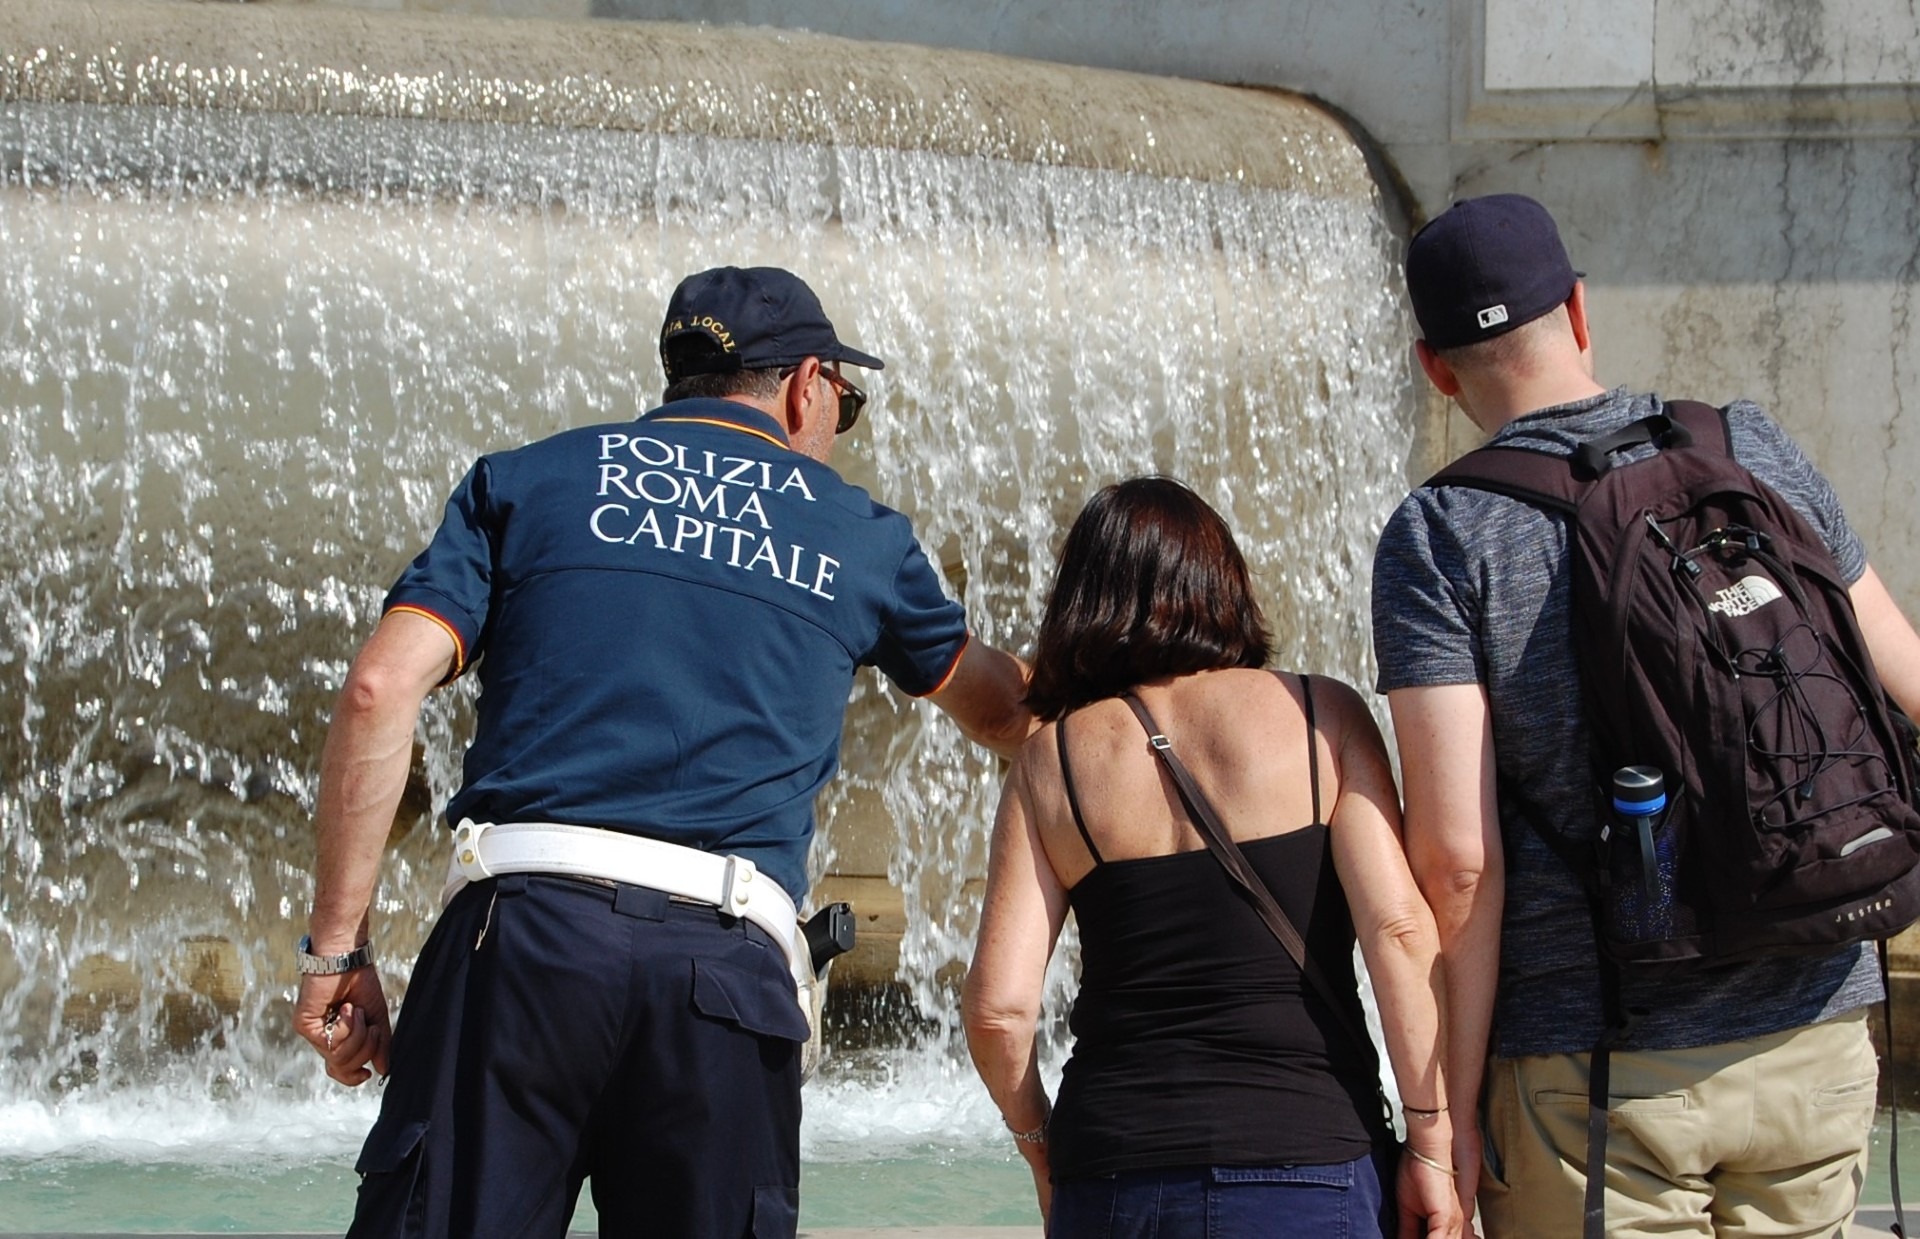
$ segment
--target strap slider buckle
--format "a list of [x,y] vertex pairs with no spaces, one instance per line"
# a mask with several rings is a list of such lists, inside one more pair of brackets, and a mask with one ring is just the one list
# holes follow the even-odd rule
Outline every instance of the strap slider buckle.
[[477,823],[469,819],[463,819],[455,829],[454,835],[456,866],[467,880],[476,882],[494,876],[482,857],[481,839],[493,823]]
[[1148,741],[1151,747],[1162,752],[1169,751],[1172,747],[1170,739],[1166,735],[1159,733],[1153,733],[1148,736]]
[[750,898],[750,887],[757,873],[757,868],[753,862],[743,857],[728,854],[723,878],[720,906],[723,911],[736,917],[744,914]]

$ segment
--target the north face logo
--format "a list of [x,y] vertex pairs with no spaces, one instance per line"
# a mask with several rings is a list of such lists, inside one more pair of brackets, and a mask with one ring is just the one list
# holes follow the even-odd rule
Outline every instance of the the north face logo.
[[1744,616],[1784,596],[1782,590],[1770,579],[1757,575],[1750,575],[1730,586],[1717,592],[1715,601],[1709,604],[1708,609],[1730,618]]

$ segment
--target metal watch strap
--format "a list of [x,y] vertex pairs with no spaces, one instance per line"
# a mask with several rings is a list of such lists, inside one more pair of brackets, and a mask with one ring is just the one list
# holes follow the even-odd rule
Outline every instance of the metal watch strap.
[[326,976],[342,974],[371,966],[373,962],[371,942],[363,943],[345,954],[318,955],[311,953],[311,936],[303,936],[298,943],[296,961],[297,971],[302,975]]

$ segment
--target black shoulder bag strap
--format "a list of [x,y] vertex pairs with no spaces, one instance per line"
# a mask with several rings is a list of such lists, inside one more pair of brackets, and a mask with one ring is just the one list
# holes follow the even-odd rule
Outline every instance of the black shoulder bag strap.
[[1307,953],[1303,939],[1263,881],[1225,831],[1207,798],[1173,752],[1171,742],[1160,730],[1149,711],[1137,696],[1129,692],[1121,696],[1148,733],[1149,744],[1170,773],[1182,800],[1208,847],[1252,904],[1325,1005],[1377,1067],[1377,1056],[1367,1031],[1353,1019],[1339,992]]

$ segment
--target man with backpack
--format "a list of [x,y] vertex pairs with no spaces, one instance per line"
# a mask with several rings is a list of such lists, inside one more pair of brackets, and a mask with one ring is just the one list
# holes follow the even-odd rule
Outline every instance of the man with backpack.
[[[1405,265],[1423,371],[1492,441],[1410,495],[1384,528],[1374,567],[1374,640],[1404,767],[1407,851],[1441,928],[1450,1021],[1449,1087],[1462,1203],[1478,1203],[1487,1236],[1838,1235],[1857,1204],[1878,1078],[1865,1012],[1883,993],[1871,941],[1920,913],[1910,742],[1886,700],[1920,713],[1920,640],[1872,569],[1829,484],[1757,406],[1741,401],[1721,411],[1602,386],[1594,378],[1584,290],[1545,208],[1518,194],[1461,201],[1415,235]],[[1587,1165],[1606,1165],[1589,1195]]]

